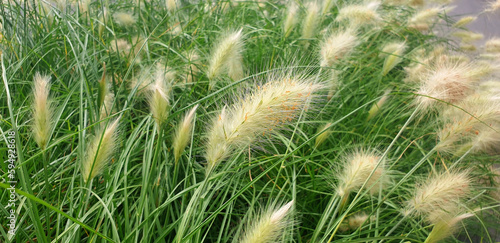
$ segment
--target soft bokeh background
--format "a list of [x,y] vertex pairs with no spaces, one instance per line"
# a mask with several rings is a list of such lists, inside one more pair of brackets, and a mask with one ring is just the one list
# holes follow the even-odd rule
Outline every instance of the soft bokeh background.
[[[488,39],[492,37],[500,37],[500,13],[497,12],[493,13],[484,14],[480,15],[477,20],[469,24],[468,26],[470,30],[484,34],[484,39],[477,43],[482,43]],[[472,15],[476,16],[486,8],[489,3],[494,0],[456,0],[454,5],[458,6],[449,14],[455,16],[461,16]]]

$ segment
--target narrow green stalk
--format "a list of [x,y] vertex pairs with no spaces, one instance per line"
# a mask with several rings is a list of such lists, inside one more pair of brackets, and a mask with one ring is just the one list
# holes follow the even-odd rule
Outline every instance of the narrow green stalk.
[[[51,187],[49,183],[49,177],[50,175],[48,171],[48,156],[45,149],[43,147],[42,158],[44,170],[45,190],[45,198],[47,202],[50,202],[50,195]],[[45,210],[45,212],[46,222],[45,220],[47,236],[50,237],[50,230],[51,226],[50,219],[50,215],[48,210]]]
[[331,198],[323,214],[322,214],[318,224],[317,225],[313,234],[312,239],[311,237],[311,242],[316,242],[316,240],[327,221],[330,217],[330,213],[332,212],[333,208],[336,208],[336,205],[339,199],[338,195],[336,192]]

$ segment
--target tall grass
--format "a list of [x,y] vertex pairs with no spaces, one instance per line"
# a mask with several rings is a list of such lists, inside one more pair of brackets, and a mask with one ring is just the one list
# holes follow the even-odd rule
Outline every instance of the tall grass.
[[[16,235],[9,235],[6,216],[10,216],[7,163],[0,163],[0,182],[1,242],[432,242],[441,241],[496,242],[493,232],[498,224],[500,127],[498,39],[488,40],[485,46],[474,45],[478,37],[465,27],[478,16],[448,16],[449,6],[438,1],[205,1],[8,1],[0,3],[0,43],[3,88],[0,92],[1,157],[6,161],[8,133],[14,130],[17,153],[16,168]],[[45,96],[34,94],[33,80],[42,77],[50,81],[50,90],[43,89]],[[40,97],[49,99],[50,116],[36,115]],[[482,14],[492,14],[499,8],[493,2]]]

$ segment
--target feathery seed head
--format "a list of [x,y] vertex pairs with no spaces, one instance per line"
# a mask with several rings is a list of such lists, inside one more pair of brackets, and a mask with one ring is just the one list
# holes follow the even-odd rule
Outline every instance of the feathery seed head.
[[369,218],[367,214],[363,212],[359,212],[361,213],[357,213],[347,218],[347,222],[349,227],[351,230],[355,230],[361,227]]
[[132,90],[137,89],[137,93],[135,94],[142,94],[147,91],[151,91],[150,85],[155,82],[152,77],[154,76],[151,74],[155,72],[155,68],[154,66],[150,66],[148,67],[143,68],[145,69],[140,70],[139,74],[134,77],[131,81],[129,87]]
[[469,43],[483,39],[484,36],[482,34],[469,31],[458,31],[451,34],[455,37],[459,38],[462,42],[467,43]]
[[316,148],[324,142],[330,136],[332,132],[330,128],[329,127],[333,124],[331,123],[326,123],[326,124],[318,128],[317,133],[322,133],[316,137],[314,147]]
[[323,0],[322,10],[323,8],[322,14],[323,16],[328,14],[335,3],[334,2],[336,1],[332,0]]
[[471,179],[468,171],[451,171],[439,173],[433,176],[430,179],[426,179],[422,184],[416,188],[411,199],[407,203],[407,214],[416,213],[428,217],[436,210],[449,212],[455,209],[460,202],[460,200],[465,198],[470,194]]
[[91,141],[88,148],[86,156],[82,159],[82,163],[81,172],[85,183],[101,173],[108,163],[112,156],[117,144],[117,138],[119,119],[117,119],[114,121],[109,123],[107,127],[98,132],[94,138]]
[[150,109],[155,120],[158,131],[160,131],[161,126],[168,116],[170,102],[171,86],[173,79],[176,75],[172,72],[170,72],[159,63],[158,64],[155,71],[153,76],[154,82],[150,87],[149,101]]
[[489,40],[485,43],[485,51],[489,53],[500,53],[500,38],[493,38]]
[[434,7],[436,8],[432,8],[421,10],[411,17],[408,22],[408,27],[416,29],[420,31],[424,31],[428,30],[430,26],[439,13],[443,11],[445,9],[438,7]]
[[323,88],[322,84],[315,83],[312,78],[301,76],[292,76],[291,74],[277,75],[270,74],[268,78],[268,82],[262,86],[255,87],[252,92],[238,101],[228,108],[224,108],[220,114],[216,116],[207,134],[206,157],[209,171],[230,154],[236,148],[249,145],[253,141],[259,136],[277,132],[291,121],[311,102],[311,98],[315,97],[317,91]]
[[381,2],[375,1],[364,4],[355,4],[346,6],[339,9],[339,12],[336,18],[336,22],[342,22],[346,21],[349,25],[353,27],[357,27],[370,24],[373,24],[381,20],[381,18],[377,12],[378,6],[379,8]]
[[498,10],[499,8],[500,10],[500,0],[494,0],[490,2],[487,7],[484,11],[485,12],[494,12]]
[[171,13],[175,12],[177,9],[177,0],[166,0],[165,2],[167,10]]
[[113,41],[110,43],[112,52],[115,52],[124,57],[128,57],[130,53],[132,47],[128,42],[127,40],[123,39],[118,39],[115,41]]
[[328,91],[327,100],[330,100],[333,96],[337,90],[338,87],[340,83],[339,77],[340,73],[340,71],[333,69],[329,69],[328,71],[329,73],[328,84]]
[[452,235],[456,231],[458,227],[458,223],[467,218],[474,216],[474,214],[470,213],[461,214],[456,216],[452,214],[448,213],[447,215],[443,217],[438,221],[433,222],[434,226],[432,231],[428,236],[425,242],[428,243],[436,243]]
[[289,36],[295,27],[298,21],[298,17],[297,15],[299,7],[294,3],[292,3],[288,8],[287,14],[284,22],[283,23],[283,31],[285,38]]
[[384,95],[380,98],[378,102],[373,105],[369,111],[367,119],[368,122],[370,120],[378,114],[380,110],[389,98],[389,93],[393,90],[391,89],[387,89],[384,93]]
[[195,105],[185,116],[181,122],[178,125],[174,135],[173,142],[173,149],[175,160],[176,164],[177,163],[186,146],[189,144],[192,131],[194,123],[194,119],[196,110],[198,107],[198,105]]
[[196,75],[199,73],[199,68],[197,67],[201,65],[200,61],[200,57],[196,51],[195,50],[191,50],[191,51],[185,53],[184,56],[186,57],[187,61],[186,70],[187,76],[184,80],[185,84],[189,84],[194,83]]
[[384,63],[382,73],[384,76],[398,64],[402,61],[401,55],[402,56],[403,55],[406,48],[406,43],[404,42],[392,42],[394,43],[389,43],[384,46],[382,50],[383,53],[387,55],[385,60]]
[[292,221],[286,219],[286,216],[290,214],[294,201],[293,200],[288,203],[284,205],[280,208],[274,211],[270,210],[262,215],[259,220],[248,228],[244,236],[240,242],[245,243],[268,243],[277,242],[283,231]]
[[[341,196],[348,195],[352,191],[360,189],[367,179],[366,188],[370,189],[370,193],[376,193],[380,190],[379,186],[385,186],[387,179],[387,172],[384,166],[385,162],[381,161],[380,165],[377,167],[380,157],[377,152],[374,151],[358,150],[347,156],[342,169],[341,173],[337,175],[338,182],[337,193]],[[373,170],[374,172],[370,179],[369,177]]]
[[458,20],[453,26],[457,28],[459,28],[464,27],[470,23],[475,21],[478,18],[475,16],[465,16]]
[[[243,45],[244,44],[242,39],[243,37],[242,29],[238,30],[229,34],[224,38],[216,45],[209,61],[209,65],[207,73],[208,78],[212,80],[218,77],[222,74],[226,73],[235,80],[242,78],[243,74],[243,63],[242,59]],[[212,81],[210,83],[210,90],[216,84]]]
[[309,44],[308,40],[314,38],[317,32],[318,24],[319,26],[320,14],[320,7],[317,1],[311,1],[306,4],[306,15],[302,24],[301,38],[304,39],[304,48],[308,48]]
[[464,110],[450,107],[442,112],[443,117],[446,123],[437,133],[439,141],[436,147],[441,152],[451,153],[459,155],[469,149],[472,149],[472,152],[478,152],[482,151],[492,154],[498,154],[499,150],[497,145],[500,145],[500,100],[495,100],[489,93],[484,93],[468,97],[457,105]]
[[34,139],[38,145],[41,149],[45,149],[48,142],[53,121],[53,110],[51,106],[51,102],[49,98],[50,86],[50,76],[43,76],[37,72],[34,76],[34,85],[33,92],[34,96],[32,108],[33,121],[32,128]]
[[349,55],[359,43],[358,39],[360,38],[356,35],[355,30],[351,29],[346,30],[333,33],[321,44],[320,54],[321,60],[320,65],[327,67],[332,67],[339,62],[339,58],[341,60],[348,57]]
[[118,12],[113,15],[116,23],[120,25],[125,27],[129,27],[135,24],[136,22],[136,20],[132,14],[125,12]]
[[112,114],[112,108],[114,101],[114,94],[109,92],[105,95],[104,100],[104,101],[101,107],[100,114],[100,120],[102,120],[108,117]]
[[417,94],[422,95],[417,98],[417,102],[421,104],[425,108],[435,104],[436,99],[451,103],[455,103],[462,100],[470,94],[473,90],[474,85],[478,82],[481,76],[480,74],[484,75],[484,72],[478,72],[483,69],[475,64],[445,60],[436,62],[434,66],[430,67],[420,78],[421,85]]
[[473,52],[477,51],[477,47],[475,45],[463,42],[461,42],[459,47],[460,49],[461,50],[465,52]]

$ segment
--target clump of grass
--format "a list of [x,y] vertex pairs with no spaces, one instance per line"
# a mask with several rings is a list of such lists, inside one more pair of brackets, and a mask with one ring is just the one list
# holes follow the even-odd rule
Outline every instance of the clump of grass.
[[[484,45],[476,41],[482,36],[467,29],[475,18],[498,11],[493,2],[484,12],[458,19],[450,15],[449,0],[322,1],[205,1],[189,4],[185,1],[83,1],[71,4],[64,1],[10,1],[0,7],[2,17],[0,43],[3,88],[0,94],[0,132],[7,142],[15,141],[17,155],[15,165],[4,165],[2,171],[15,171],[20,190],[14,191],[27,199],[28,211],[15,202],[16,212],[29,216],[29,220],[16,220],[16,235],[1,231],[7,241],[74,242],[90,241],[125,242],[143,241],[188,242],[295,242],[443,241],[454,233],[460,241],[464,235],[458,233],[464,219],[475,213],[467,208],[472,204],[485,210],[466,223],[473,225],[466,235],[489,241],[489,214],[497,209],[498,175],[491,169],[496,167],[500,137],[498,64],[499,40],[491,39]],[[32,73],[50,73],[52,81],[31,89]],[[266,207],[287,198],[295,200],[285,205]],[[268,209],[256,216],[252,208],[243,212],[249,206]],[[9,202],[11,193],[3,193],[0,200]],[[51,107],[51,97],[57,97],[58,107]],[[33,200],[48,207],[29,206]],[[386,148],[381,152],[360,148]],[[340,151],[351,151],[346,157]]]

